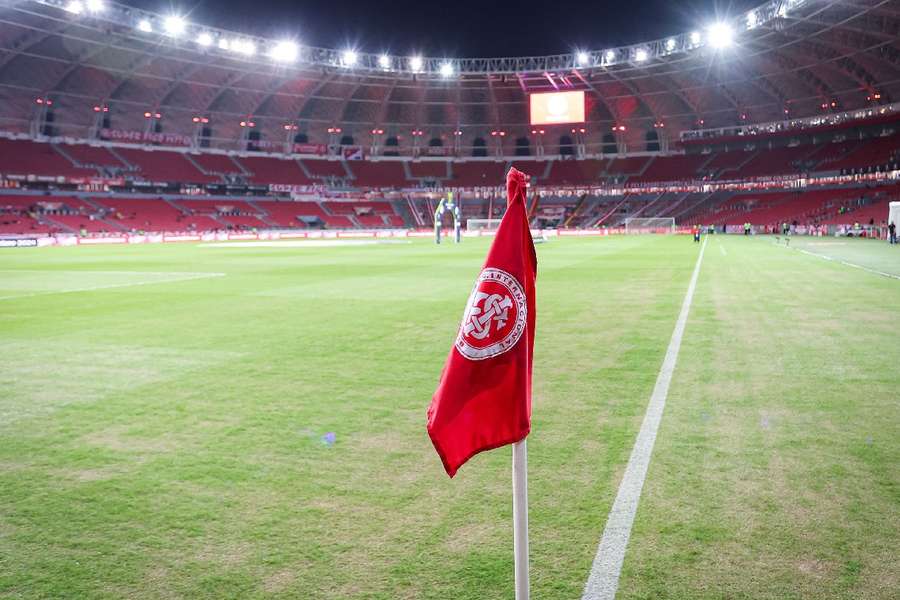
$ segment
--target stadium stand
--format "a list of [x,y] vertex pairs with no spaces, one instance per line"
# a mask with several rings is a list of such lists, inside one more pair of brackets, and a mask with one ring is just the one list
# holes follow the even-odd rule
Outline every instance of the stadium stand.
[[116,154],[133,166],[144,180],[158,182],[166,182],[173,181],[189,183],[211,183],[222,182],[220,177],[205,174],[181,152],[158,150],[149,150],[120,147],[115,150]]

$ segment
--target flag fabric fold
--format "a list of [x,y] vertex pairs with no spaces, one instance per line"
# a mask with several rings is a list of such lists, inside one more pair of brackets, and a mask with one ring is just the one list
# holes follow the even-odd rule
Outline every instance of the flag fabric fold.
[[526,179],[522,172],[512,167],[507,176],[507,210],[499,226],[483,267],[468,300],[460,327],[428,410],[427,430],[449,476],[453,477],[461,466],[477,453],[520,441],[529,434],[531,415],[531,388],[535,318],[535,285],[537,262],[526,210]]

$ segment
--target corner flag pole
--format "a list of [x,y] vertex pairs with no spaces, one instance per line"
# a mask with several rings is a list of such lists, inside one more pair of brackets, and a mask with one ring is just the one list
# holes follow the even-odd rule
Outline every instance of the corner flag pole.
[[527,457],[526,438],[513,444],[512,459],[513,501],[514,549],[515,579],[515,600],[529,600],[530,593],[529,586],[528,516],[527,481]]

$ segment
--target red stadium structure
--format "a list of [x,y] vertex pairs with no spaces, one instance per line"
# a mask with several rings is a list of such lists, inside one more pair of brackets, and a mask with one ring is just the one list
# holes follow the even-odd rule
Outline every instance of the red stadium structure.
[[[679,223],[738,227],[747,222],[766,231],[786,221],[822,233],[853,224],[881,226],[889,202],[900,198],[900,55],[900,1],[774,0],[713,27],[631,46],[554,56],[470,59],[386,56],[298,46],[184,22],[176,33],[166,16],[108,2],[91,11],[61,0],[5,2],[0,14],[0,235],[118,237],[128,234],[315,230],[401,230],[431,228],[436,201],[449,190],[461,200],[464,219],[498,215],[505,171],[512,165],[530,174],[534,193],[527,208],[534,228],[615,232],[629,218],[672,217]],[[583,92],[584,121],[573,123],[549,97],[542,97],[542,123],[530,124],[530,96],[550,92]]]

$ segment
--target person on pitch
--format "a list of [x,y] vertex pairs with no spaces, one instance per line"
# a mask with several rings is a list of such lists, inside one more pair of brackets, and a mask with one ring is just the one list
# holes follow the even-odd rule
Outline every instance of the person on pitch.
[[892,220],[888,226],[889,240],[889,244],[893,245],[897,244],[896,224]]

